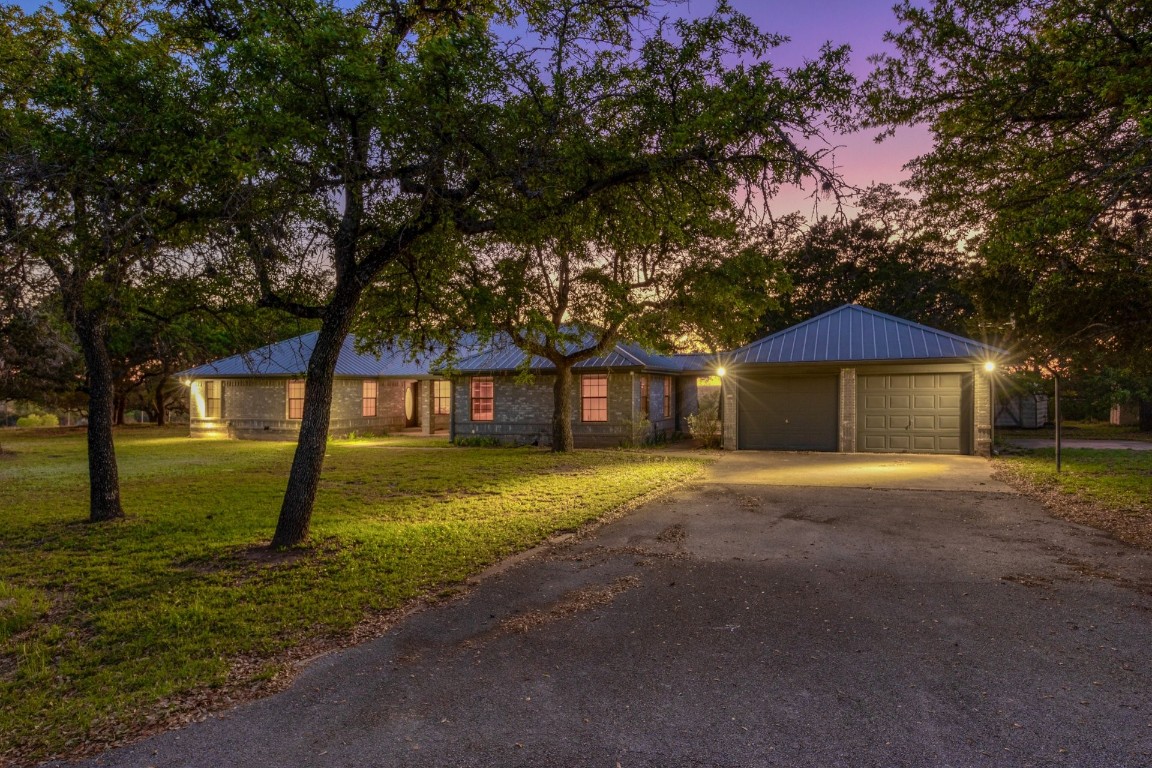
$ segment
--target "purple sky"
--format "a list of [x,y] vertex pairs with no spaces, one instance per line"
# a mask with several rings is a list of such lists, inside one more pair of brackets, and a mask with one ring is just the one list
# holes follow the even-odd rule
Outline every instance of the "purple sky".
[[[806,57],[814,56],[823,42],[846,43],[852,47],[851,69],[860,79],[870,71],[867,57],[885,49],[883,34],[896,25],[892,9],[895,0],[730,0],[733,7],[751,17],[763,31],[787,35],[792,41],[775,52],[774,62],[783,66],[799,65]],[[904,129],[880,145],[873,142],[874,131],[829,138],[837,148],[835,155],[836,166],[849,184],[862,187],[875,182],[897,183],[906,177],[901,167],[909,160],[931,148],[927,129]],[[772,211],[778,215],[797,209],[811,215],[814,206],[807,196],[811,191],[784,189],[772,203]],[[715,7],[715,0],[684,0],[684,6],[668,8],[668,12],[689,16],[707,14]],[[43,4],[34,0],[16,0],[19,5],[30,10]],[[822,213],[832,213],[832,204],[823,201],[818,210]]]
[[[897,24],[891,10],[896,0],[750,0],[730,0],[733,7],[751,17],[763,31],[787,35],[792,41],[776,51],[774,62],[784,66],[794,66],[813,56],[824,42],[847,43],[852,48],[851,69],[860,80],[871,70],[866,58],[887,49],[882,36]],[[931,140],[926,128],[899,130],[896,136],[877,145],[872,139],[878,131],[868,131],[847,136],[829,137],[838,148],[835,154],[836,165],[848,183],[862,187],[875,182],[897,183],[906,178],[901,166],[931,148]],[[812,211],[812,201],[805,198],[812,190],[785,189],[772,204],[773,212],[778,214],[798,209],[809,215]],[[687,15],[708,13],[714,6],[713,0],[687,0]],[[820,203],[820,213],[831,213],[831,203]]]

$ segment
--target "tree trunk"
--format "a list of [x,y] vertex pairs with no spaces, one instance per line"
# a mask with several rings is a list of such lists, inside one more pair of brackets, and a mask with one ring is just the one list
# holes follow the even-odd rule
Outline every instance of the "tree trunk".
[[111,363],[107,351],[103,322],[86,312],[82,311],[77,313],[74,325],[84,356],[87,369],[89,394],[87,438],[90,493],[90,522],[101,522],[125,517],[121,502],[112,426],[115,396]]
[[115,394],[113,400],[114,405],[113,426],[122,426],[125,424],[126,394]]
[[335,368],[341,348],[351,326],[361,289],[345,285],[337,287],[336,294],[325,313],[307,370],[304,405],[298,442],[272,545],[273,549],[297,546],[307,539],[313,509],[327,444]]
[[574,444],[571,421],[571,393],[573,377],[571,363],[553,363],[556,369],[556,375],[554,385],[554,410],[552,422],[552,452],[568,452],[573,450]]
[[168,380],[167,376],[162,376],[158,382],[155,391],[154,401],[155,415],[155,425],[162,428],[166,423],[166,403],[167,399],[164,393],[165,387]]

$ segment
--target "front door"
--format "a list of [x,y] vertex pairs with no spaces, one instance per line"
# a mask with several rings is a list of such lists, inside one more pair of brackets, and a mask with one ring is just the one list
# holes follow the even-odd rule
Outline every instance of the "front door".
[[420,381],[411,381],[406,385],[404,401],[405,428],[412,428],[420,426],[419,392]]

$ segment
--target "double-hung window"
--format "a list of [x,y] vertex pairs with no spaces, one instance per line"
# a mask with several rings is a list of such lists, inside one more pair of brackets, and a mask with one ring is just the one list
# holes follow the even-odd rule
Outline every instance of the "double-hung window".
[[222,384],[218,381],[205,381],[203,385],[204,395],[203,418],[214,419],[218,419],[222,417]]
[[639,380],[640,390],[640,407],[642,416],[646,419],[650,417],[650,403],[651,399],[650,384],[650,377],[647,375],[641,375]]
[[449,415],[451,411],[451,382],[446,380],[436,380],[433,384],[434,408],[434,415]]
[[287,394],[287,418],[291,420],[297,420],[302,419],[304,406],[304,402],[305,380],[291,380],[287,382],[286,396]]
[[378,382],[373,380],[364,380],[362,383],[362,417],[373,418],[377,416],[378,386]]
[[663,417],[666,419],[671,418],[673,414],[674,380],[672,376],[664,376],[663,401]]
[[607,398],[608,392],[608,376],[604,374],[586,374],[581,376],[581,417],[583,422],[608,422]]
[[492,376],[477,376],[470,379],[470,396],[471,404],[470,413],[472,421],[494,421],[494,381]]

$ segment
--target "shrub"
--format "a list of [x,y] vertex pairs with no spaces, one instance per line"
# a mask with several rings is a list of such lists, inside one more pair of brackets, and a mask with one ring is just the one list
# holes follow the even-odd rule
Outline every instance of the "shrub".
[[653,444],[652,426],[651,422],[646,418],[641,418],[635,421],[627,420],[623,423],[627,432],[621,442],[622,447],[629,448],[635,448]]
[[501,447],[505,444],[500,439],[494,436],[476,435],[471,436],[459,436],[454,439],[453,444],[459,447]]
[[721,424],[719,416],[720,395],[718,391],[701,394],[697,413],[688,416],[686,420],[689,432],[694,439],[700,442],[701,446],[705,448],[721,448]]
[[34,413],[17,419],[16,426],[25,428],[34,427],[54,427],[59,426],[59,420],[57,416],[53,414],[46,414]]

